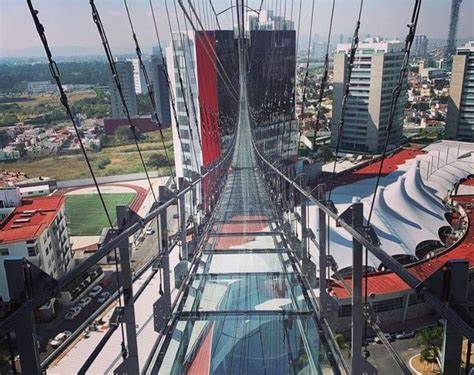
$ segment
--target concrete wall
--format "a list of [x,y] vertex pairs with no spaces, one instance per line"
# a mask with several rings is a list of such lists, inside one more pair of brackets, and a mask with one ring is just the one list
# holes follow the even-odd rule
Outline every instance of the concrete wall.
[[347,66],[347,57],[345,53],[336,53],[334,56],[333,86],[333,114],[331,132],[331,147],[335,148],[337,144],[337,127],[341,120],[341,114],[342,100],[344,91],[344,87],[346,78]]
[[453,55],[452,72],[449,94],[447,114],[445,133],[445,139],[456,139],[457,137],[459,119],[463,86],[467,62],[467,55]]
[[368,150],[373,153],[377,152],[378,147],[380,120],[380,110],[382,95],[384,72],[384,53],[376,53],[372,55],[371,75],[370,82],[370,91],[368,108],[369,116],[369,121],[367,125],[367,142]]

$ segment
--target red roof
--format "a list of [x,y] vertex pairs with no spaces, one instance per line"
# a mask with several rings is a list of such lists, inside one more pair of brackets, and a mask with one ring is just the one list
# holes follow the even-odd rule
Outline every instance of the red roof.
[[[345,173],[343,172],[337,175],[334,182],[329,182],[330,187],[334,188],[341,185],[351,184],[355,182],[377,176],[381,164],[381,160],[377,160],[371,163],[363,165],[362,167],[351,170]],[[403,164],[408,160],[412,159],[419,155],[425,154],[426,152],[417,148],[413,148],[402,149],[395,152],[385,158],[381,172],[383,176],[387,175],[397,170],[399,166]]]
[[0,244],[37,239],[51,224],[64,203],[64,196],[48,196],[22,200],[22,205],[15,208],[13,212],[0,224]]
[[[462,205],[468,216],[469,226],[463,239],[447,250],[436,258],[421,262],[412,266],[407,267],[408,271],[414,275],[420,280],[424,280],[445,264],[449,259],[465,259],[469,261],[469,268],[474,268],[474,195],[468,195],[464,196],[457,196],[453,199]],[[376,273],[368,276],[368,293],[377,295],[382,294],[390,294],[410,289],[408,285],[400,279],[400,277],[391,272],[386,272],[382,273]],[[333,294],[338,298],[348,298],[350,295],[339,282],[336,282],[332,289]],[[346,283],[352,287],[352,280],[347,278]]]

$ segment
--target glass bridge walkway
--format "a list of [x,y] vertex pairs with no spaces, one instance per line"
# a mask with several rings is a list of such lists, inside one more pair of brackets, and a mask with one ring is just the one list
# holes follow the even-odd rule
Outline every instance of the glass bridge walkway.
[[240,121],[233,158],[225,187],[211,220],[211,227],[200,255],[191,268],[192,276],[174,313],[174,323],[170,332],[165,338],[154,358],[152,373],[191,374],[306,374],[326,373],[331,374],[335,372],[327,354],[329,350],[320,329],[312,302],[283,236],[272,202],[257,167],[252,145],[246,100],[241,100]]

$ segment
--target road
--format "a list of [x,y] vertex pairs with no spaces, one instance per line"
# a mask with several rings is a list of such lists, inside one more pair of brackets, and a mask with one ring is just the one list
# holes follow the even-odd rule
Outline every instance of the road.
[[[378,369],[380,374],[388,374],[392,375],[403,374],[402,370],[398,366],[392,358],[383,344],[371,343],[368,348],[370,353],[369,362],[373,364]],[[397,340],[391,343],[394,349],[408,366],[410,358],[419,353],[419,346],[416,338],[409,339]]]
[[[64,320],[64,315],[68,312],[68,307],[63,307],[56,319],[48,323],[40,323],[36,325],[38,339],[40,343],[40,355],[42,359],[46,358],[53,350],[47,343],[59,333],[67,330],[73,332],[96,311],[102,306],[94,298],[89,305],[86,306],[73,321]],[[132,268],[137,271],[156,255],[158,241],[156,227],[153,235],[143,234],[132,256]],[[112,295],[117,289],[116,274],[112,265],[103,267],[106,282],[100,282],[105,285],[104,290],[109,291]],[[172,235],[176,233],[178,226],[178,222],[174,217],[177,211],[177,206],[171,206],[168,212],[168,226],[169,234]]]
[[[112,176],[98,177],[97,180],[99,184],[115,183],[120,182],[126,182],[146,179],[145,173],[131,173],[133,174],[114,175]],[[68,188],[75,187],[92,185],[94,181],[90,178],[86,178],[84,179],[77,179],[71,180],[57,181],[57,188]],[[149,178],[167,177],[165,176],[159,175],[156,171],[149,171]]]

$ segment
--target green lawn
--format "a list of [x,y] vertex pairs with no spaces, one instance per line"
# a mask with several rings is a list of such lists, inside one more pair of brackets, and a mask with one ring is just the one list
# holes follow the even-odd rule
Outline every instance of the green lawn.
[[[98,195],[94,194],[82,194],[78,195],[66,195],[66,214],[69,226],[70,236],[88,236],[99,235],[104,227],[108,227],[109,224]],[[115,206],[119,204],[130,204],[136,194],[133,193],[111,193],[103,195],[108,211],[114,224],[116,220],[116,211]]]

